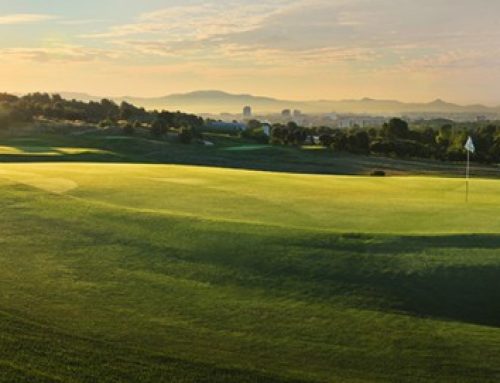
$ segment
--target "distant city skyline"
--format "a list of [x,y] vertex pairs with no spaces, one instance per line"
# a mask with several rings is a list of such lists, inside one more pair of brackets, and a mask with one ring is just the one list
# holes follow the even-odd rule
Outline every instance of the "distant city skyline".
[[0,0],[0,91],[25,93],[35,91],[85,92],[92,95],[153,97],[205,89],[218,89],[233,93],[246,93],[290,100],[345,99],[371,98],[423,102],[439,98],[462,104],[480,103],[500,106],[500,3],[490,0],[419,0],[253,0],[150,0],[146,1],[118,0],[57,1],[53,0]]

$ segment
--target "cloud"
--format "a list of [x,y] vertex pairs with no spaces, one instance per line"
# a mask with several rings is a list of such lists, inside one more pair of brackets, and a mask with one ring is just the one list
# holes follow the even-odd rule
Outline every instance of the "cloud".
[[[235,60],[241,62],[246,60],[253,65],[290,65],[335,63],[351,61],[364,61],[375,56],[370,47],[349,46],[349,41],[336,43],[331,40],[332,29],[334,34],[347,37],[355,29],[362,25],[363,21],[352,14],[342,11],[334,12],[331,3],[321,0],[278,0],[271,3],[256,2],[250,3],[240,0],[226,0],[217,2],[209,1],[196,5],[192,4],[169,7],[140,15],[135,22],[111,27],[104,31],[83,35],[84,38],[101,39],[137,53],[173,59],[180,56],[194,60]],[[345,5],[345,1],[336,1],[336,3]]]
[[82,44],[106,44],[135,62],[148,65],[196,62],[219,68],[235,65],[250,68],[277,66],[283,68],[300,67],[309,72],[345,67],[353,74],[358,73],[390,71],[404,73],[410,71],[424,72],[485,66],[491,68],[499,64],[495,56],[500,50],[500,30],[496,28],[499,24],[500,3],[489,0],[478,0],[472,3],[467,0],[400,0],[279,0],[272,1],[221,0],[186,0],[184,4],[165,7],[140,14],[130,22],[96,29],[82,36]]
[[250,4],[241,0],[226,1],[206,1],[201,3],[167,7],[140,15],[135,22],[110,27],[105,31],[86,34],[82,37],[93,38],[111,38],[149,34],[160,34],[169,39],[175,41],[190,39],[205,39],[210,37],[255,29],[263,23],[266,19],[279,12],[284,8],[299,2],[298,0],[278,0],[271,4],[256,2]]
[[59,24],[64,25],[72,25],[70,26],[77,25],[93,25],[95,24],[108,22],[108,20],[102,19],[75,19],[73,20],[62,20],[58,22]]
[[53,15],[43,14],[12,14],[0,16],[0,25],[9,25],[24,24],[41,22],[56,19],[57,17]]
[[499,68],[500,64],[500,49],[496,49],[487,51],[481,50],[458,50],[446,51],[432,55],[427,55],[406,61],[394,68],[390,70],[395,70],[411,72],[427,72],[460,71],[473,69]]
[[86,62],[118,58],[118,54],[116,52],[99,49],[67,44],[59,44],[48,47],[32,48],[6,48],[0,49],[0,55],[6,59],[26,61],[45,62],[50,62],[52,61],[70,63],[71,62]]

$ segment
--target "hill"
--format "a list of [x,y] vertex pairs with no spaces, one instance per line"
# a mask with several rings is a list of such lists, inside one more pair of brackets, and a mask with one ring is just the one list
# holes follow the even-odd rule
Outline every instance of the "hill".
[[213,91],[199,91],[182,94],[174,94],[159,98],[139,98],[129,97],[125,99],[129,102],[149,108],[164,108],[168,106],[171,110],[186,110],[198,113],[222,113],[226,112],[237,113],[241,113],[244,106],[250,105],[256,110],[267,112],[281,112],[281,110],[288,108],[299,108],[303,107],[307,104],[303,102],[280,100],[268,97],[262,97],[245,94],[232,94],[220,91]]
[[[267,97],[254,96],[249,94],[234,94],[214,90],[175,94],[157,98],[123,97],[113,98],[118,102],[125,101],[151,109],[158,109],[181,110],[196,113],[241,113],[243,107],[250,104],[256,113],[278,113],[285,109],[297,109],[307,113],[361,113],[374,114],[391,116],[412,113],[447,114],[491,114],[496,116],[500,114],[500,107],[490,107],[478,104],[474,105],[459,105],[438,99],[428,103],[406,103],[394,100],[379,100],[367,98],[355,100],[327,100],[301,101],[283,100]],[[76,98],[84,101],[95,100],[102,98],[83,94],[62,92],[63,97],[71,99]]]
[[382,178],[302,175],[187,166],[64,163],[0,164],[0,197],[2,201],[0,273],[0,381],[44,382],[139,382],[383,382],[392,381],[425,382],[496,382],[500,377],[500,294],[499,273],[500,222],[491,217],[500,216],[500,185],[498,180],[474,180],[471,204],[463,204],[463,182],[455,179],[422,177]]

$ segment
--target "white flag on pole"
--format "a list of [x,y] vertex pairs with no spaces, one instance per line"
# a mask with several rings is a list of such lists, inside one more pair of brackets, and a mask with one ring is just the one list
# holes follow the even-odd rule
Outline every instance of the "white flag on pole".
[[465,149],[470,152],[473,153],[475,153],[475,147],[472,138],[469,136],[467,141],[465,145]]

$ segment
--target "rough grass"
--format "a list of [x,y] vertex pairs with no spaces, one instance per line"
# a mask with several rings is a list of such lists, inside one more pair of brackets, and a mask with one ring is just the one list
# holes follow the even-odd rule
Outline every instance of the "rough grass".
[[474,180],[470,204],[465,205],[461,180],[423,177],[385,178],[310,176],[191,167],[152,165],[45,164],[1,164],[0,169],[0,196],[2,203],[0,234],[0,381],[61,382],[382,382],[393,381],[426,382],[497,382],[500,375],[500,181]]

